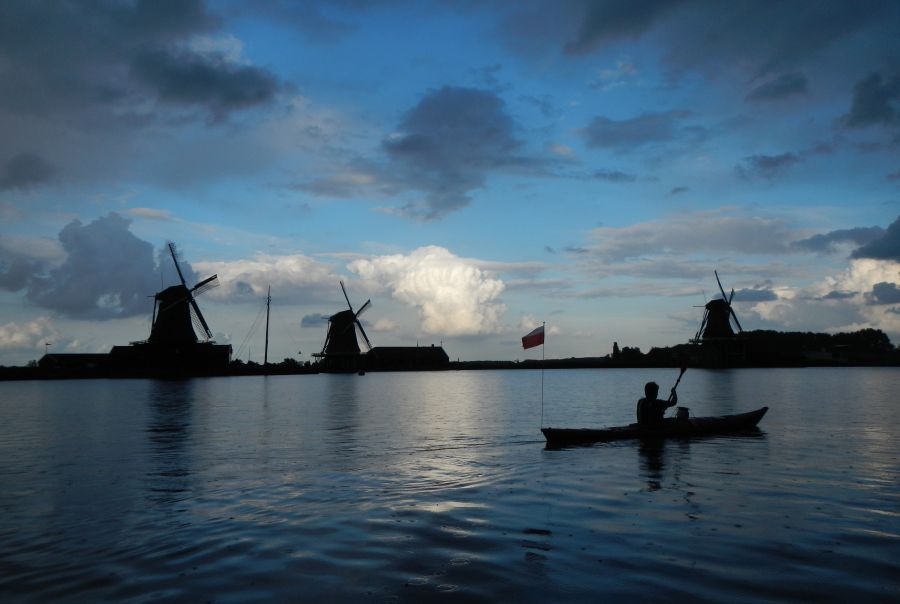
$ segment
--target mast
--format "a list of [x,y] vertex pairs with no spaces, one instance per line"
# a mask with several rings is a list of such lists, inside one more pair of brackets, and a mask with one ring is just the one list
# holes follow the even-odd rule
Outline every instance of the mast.
[[265,344],[264,357],[264,361],[263,366],[265,367],[267,364],[268,342],[269,338],[269,317],[270,313],[271,293],[271,287],[269,284],[267,295],[266,320]]

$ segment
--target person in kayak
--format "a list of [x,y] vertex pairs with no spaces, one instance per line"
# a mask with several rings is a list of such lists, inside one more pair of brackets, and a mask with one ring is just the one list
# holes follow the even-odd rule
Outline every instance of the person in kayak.
[[659,387],[655,382],[649,382],[644,386],[645,397],[640,399],[637,404],[637,418],[638,424],[645,425],[656,425],[663,422],[664,414],[666,409],[677,404],[677,395],[674,387],[672,388],[670,396],[668,400],[662,400],[657,398]]

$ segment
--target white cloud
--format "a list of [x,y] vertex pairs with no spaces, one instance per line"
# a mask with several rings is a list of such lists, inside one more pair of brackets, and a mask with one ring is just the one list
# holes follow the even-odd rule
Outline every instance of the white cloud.
[[139,207],[135,207],[133,208],[129,208],[126,212],[130,215],[137,217],[155,220],[168,221],[173,219],[170,211],[162,209]]
[[212,299],[229,302],[265,298],[268,286],[272,286],[273,298],[282,303],[315,302],[334,299],[340,277],[331,272],[331,266],[300,254],[279,256],[260,254],[251,259],[231,261],[201,262],[194,263],[194,269],[202,276],[218,274],[220,286],[206,294]]
[[11,350],[33,350],[37,353],[43,351],[46,342],[54,342],[59,338],[59,333],[48,317],[41,317],[25,323],[10,322],[0,326],[0,349]]
[[429,246],[415,249],[408,255],[399,254],[354,260],[347,267],[372,285],[389,291],[393,298],[418,310],[421,318],[421,330],[427,334],[450,336],[473,335],[500,332],[500,320],[507,307],[498,300],[505,287],[504,283],[479,267],[479,261],[459,257],[442,247]]

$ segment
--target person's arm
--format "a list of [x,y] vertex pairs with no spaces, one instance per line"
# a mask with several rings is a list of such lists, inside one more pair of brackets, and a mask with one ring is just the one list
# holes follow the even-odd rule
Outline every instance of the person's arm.
[[678,400],[677,394],[675,390],[675,388],[674,387],[671,391],[670,397],[668,402],[666,406],[671,407],[676,405]]

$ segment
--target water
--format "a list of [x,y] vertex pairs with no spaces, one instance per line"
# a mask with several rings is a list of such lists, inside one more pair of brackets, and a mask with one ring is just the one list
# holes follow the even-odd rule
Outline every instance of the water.
[[[679,388],[680,402],[697,415],[716,415],[770,406],[759,435],[668,441],[661,445],[621,442],[557,451],[543,449],[540,372],[517,371],[222,378],[181,381],[128,381],[0,382],[0,599],[7,601],[96,601],[594,602],[600,599],[650,601],[900,601],[900,471],[898,467],[900,369],[688,370]],[[678,371],[658,370],[558,370],[545,373],[544,425],[571,427],[630,423],[645,380],[656,379],[665,393]]]

